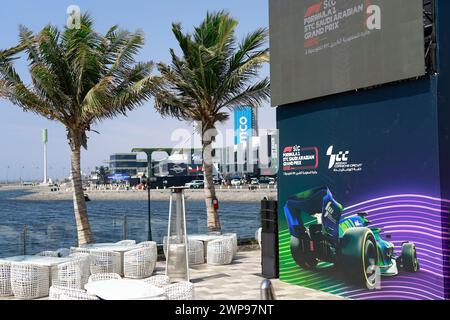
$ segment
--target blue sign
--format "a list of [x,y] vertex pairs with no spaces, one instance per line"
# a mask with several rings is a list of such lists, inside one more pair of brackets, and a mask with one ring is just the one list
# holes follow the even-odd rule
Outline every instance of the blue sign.
[[242,142],[247,142],[253,135],[253,121],[252,117],[253,113],[252,107],[247,106],[245,107],[240,107],[235,109],[234,114],[234,118],[235,128],[234,126],[235,134],[235,145],[239,144]]
[[108,175],[108,179],[114,181],[123,181],[130,180],[130,175],[126,174],[116,173],[114,174],[112,174]]

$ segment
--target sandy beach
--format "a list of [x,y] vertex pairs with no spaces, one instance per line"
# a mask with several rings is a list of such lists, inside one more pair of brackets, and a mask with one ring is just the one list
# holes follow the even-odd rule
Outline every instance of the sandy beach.
[[[233,202],[258,202],[265,197],[268,199],[276,199],[277,195],[277,190],[272,187],[269,189],[265,186],[255,190],[250,190],[246,187],[235,189],[216,188],[218,201]],[[34,201],[45,200],[72,200],[72,193],[70,189],[60,188],[60,191],[51,191],[49,187],[31,187],[9,186],[1,186],[0,190],[23,190],[28,194],[15,198],[21,200],[30,200]],[[137,190],[87,190],[86,193],[92,201],[99,200],[127,200],[131,201],[138,200],[147,200],[147,191]],[[151,200],[156,200],[169,201],[170,190],[159,190],[151,189]],[[204,190],[191,190],[187,189],[185,193],[186,200],[204,200]]]

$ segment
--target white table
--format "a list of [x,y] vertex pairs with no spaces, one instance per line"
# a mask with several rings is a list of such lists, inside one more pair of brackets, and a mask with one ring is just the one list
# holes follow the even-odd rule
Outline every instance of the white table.
[[206,242],[215,240],[220,238],[224,236],[220,235],[209,235],[205,234],[205,235],[198,234],[196,235],[188,235],[188,237],[189,239],[194,240]]
[[95,243],[91,244],[88,244],[80,246],[83,248],[90,249],[99,249],[109,251],[117,252],[121,254],[121,275],[123,275],[124,253],[135,249],[140,248],[140,246],[136,244],[134,245],[128,245],[113,243]]
[[112,280],[96,281],[85,284],[85,288],[90,295],[94,295],[105,300],[148,300],[157,299],[165,295],[164,290],[140,280],[118,279]]
[[51,286],[52,280],[52,276],[53,272],[57,267],[60,264],[71,261],[73,259],[69,257],[50,257],[46,256],[28,255],[21,255],[17,256],[2,258],[0,260],[12,262],[24,262],[41,266],[45,266],[48,267],[49,277],[49,287]]
[[219,239],[223,237],[222,235],[216,235],[198,234],[196,235],[188,235],[188,239],[198,241],[202,241],[204,244],[204,256],[206,259],[207,255],[207,248],[208,242]]
[[95,243],[91,244],[88,244],[80,246],[83,248],[92,249],[98,249],[111,251],[123,253],[134,249],[140,248],[140,246],[136,244],[137,245],[128,245],[113,243]]
[[12,262],[25,262],[42,266],[53,267],[58,265],[62,263],[68,262],[72,260],[72,258],[64,257],[50,257],[46,256],[26,255],[22,255],[20,256],[15,256],[11,257],[3,258],[0,259],[1,260]]

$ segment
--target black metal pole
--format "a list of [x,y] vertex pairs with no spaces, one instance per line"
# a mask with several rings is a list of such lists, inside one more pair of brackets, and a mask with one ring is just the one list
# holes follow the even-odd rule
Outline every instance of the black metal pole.
[[147,181],[148,199],[148,241],[152,241],[152,237],[151,222],[151,197],[150,192],[151,186],[150,177],[150,173],[148,173]]

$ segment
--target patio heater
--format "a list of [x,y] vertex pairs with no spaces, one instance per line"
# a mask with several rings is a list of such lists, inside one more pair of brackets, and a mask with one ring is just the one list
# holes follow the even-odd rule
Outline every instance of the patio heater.
[[185,187],[172,187],[170,196],[169,211],[168,232],[167,239],[166,276],[168,276],[171,282],[189,281],[188,252],[187,242],[186,223],[185,202],[184,191]]

